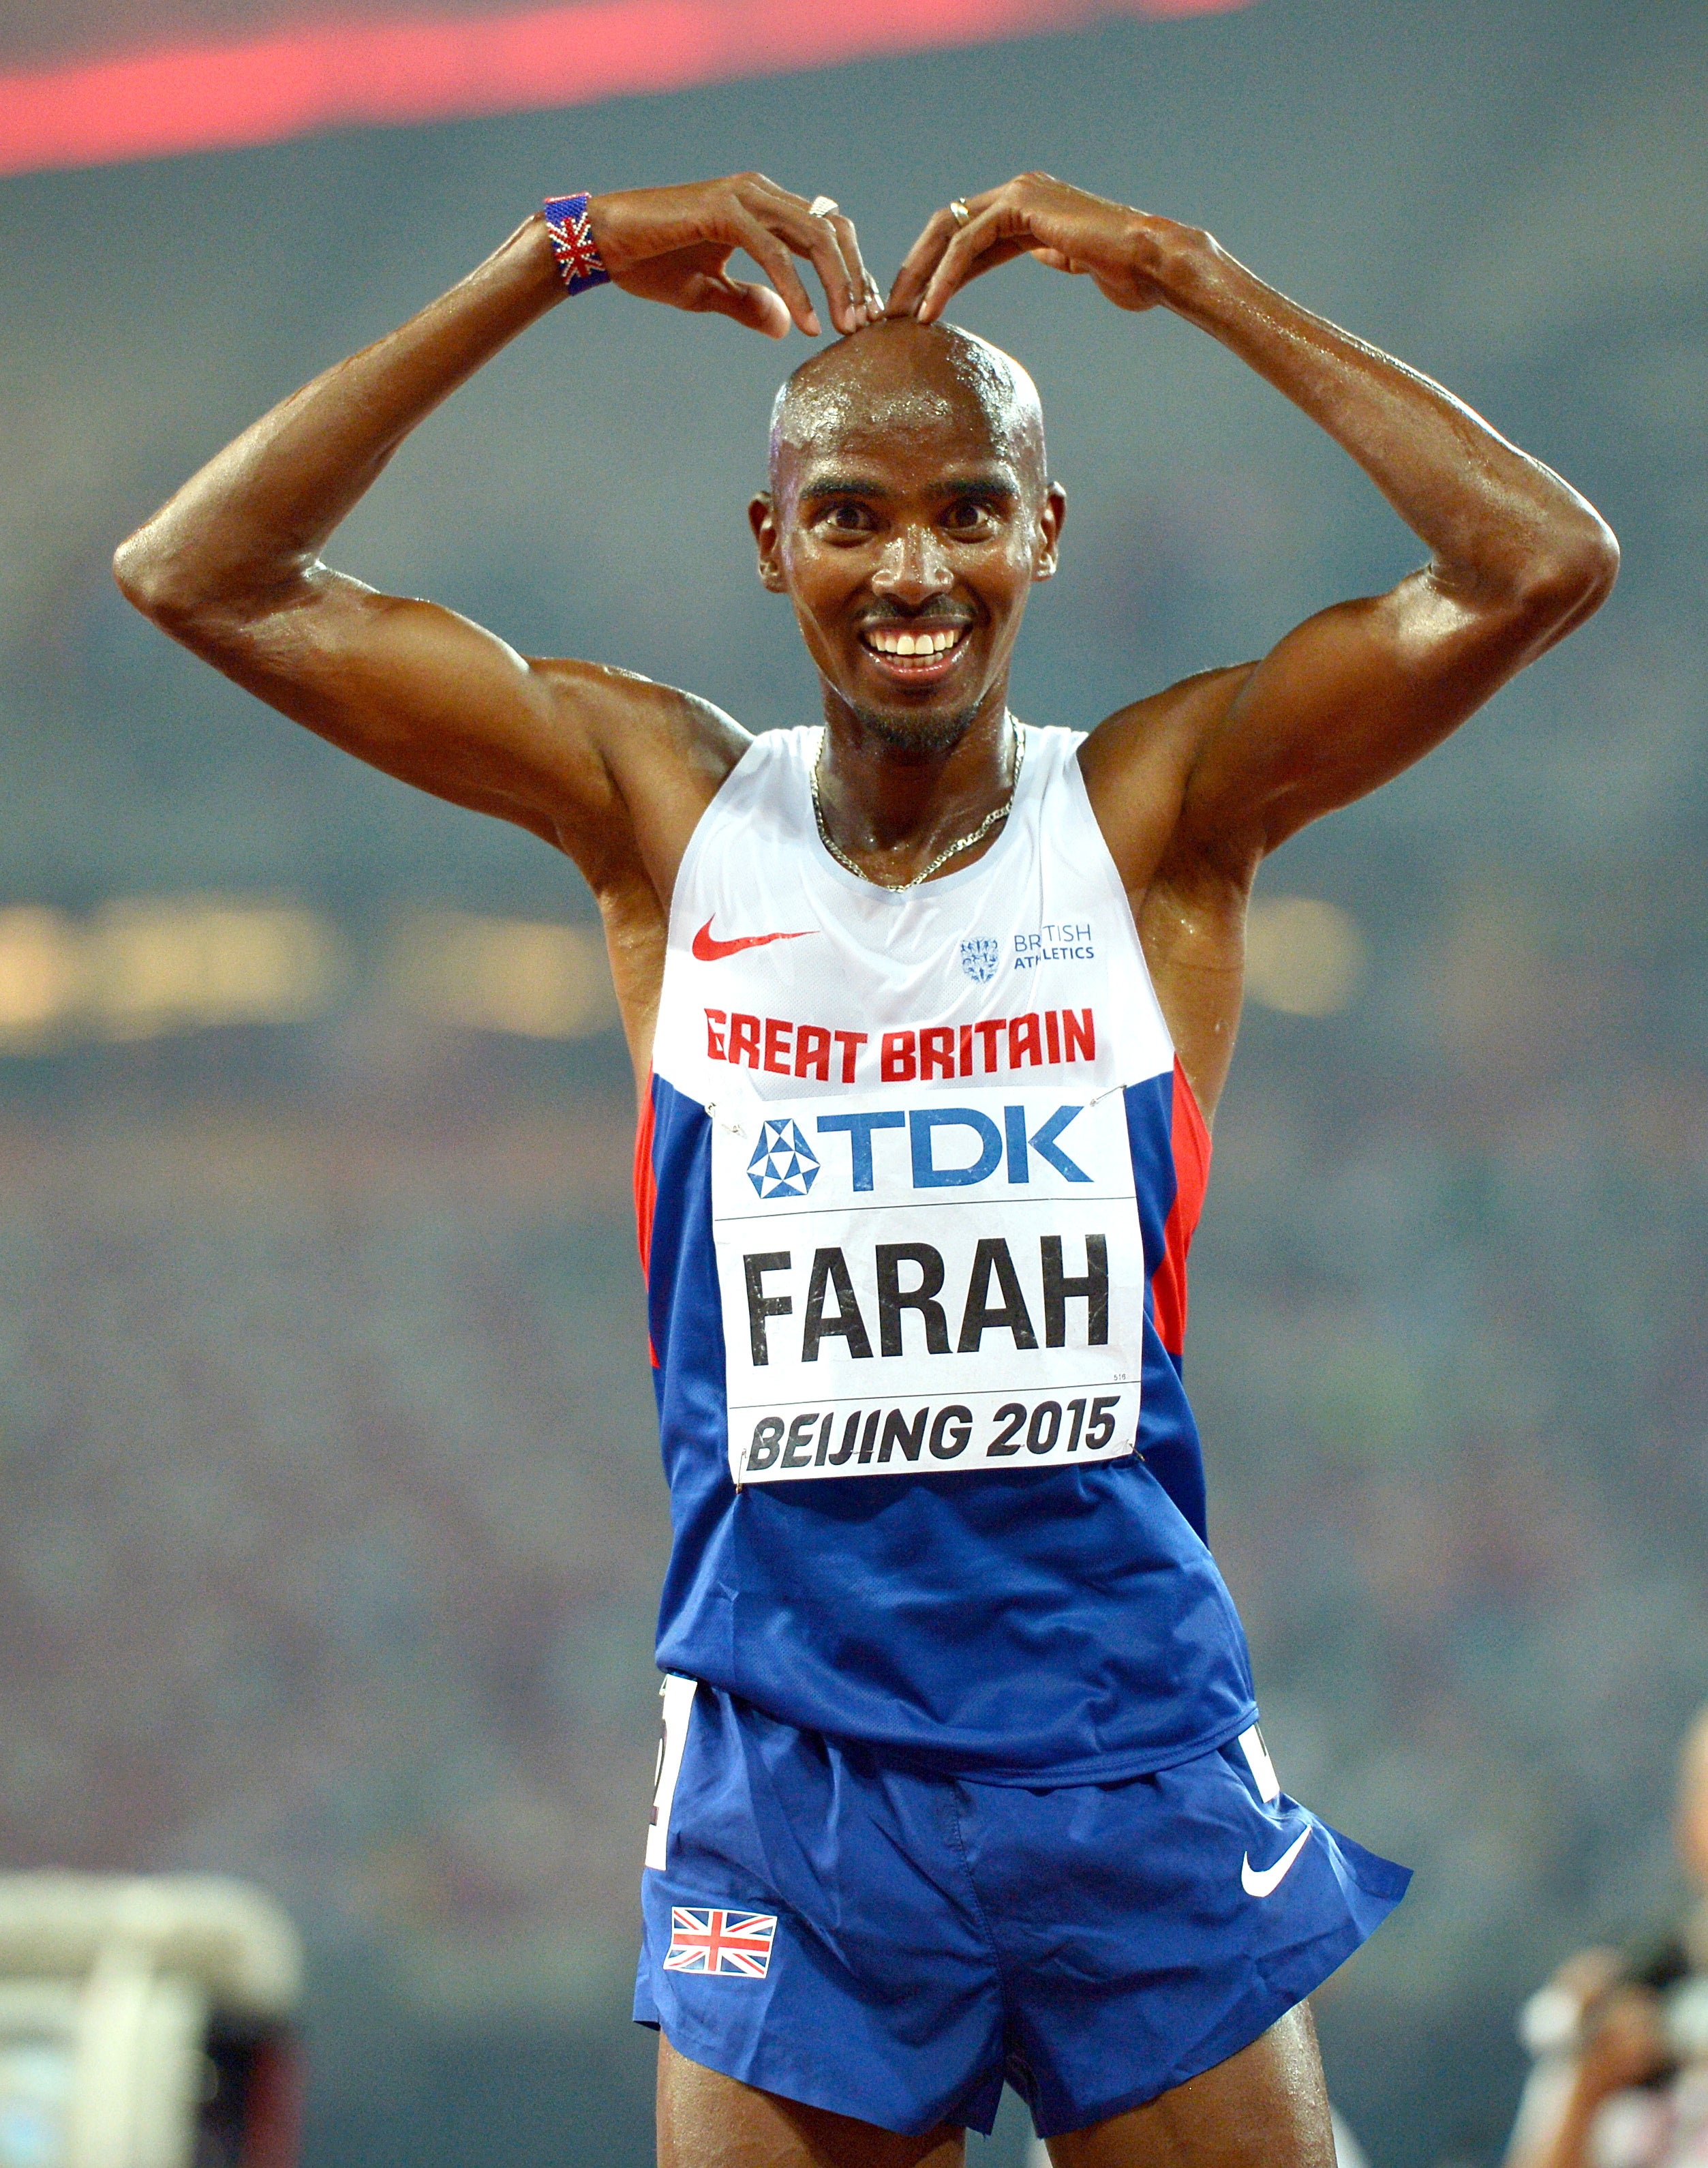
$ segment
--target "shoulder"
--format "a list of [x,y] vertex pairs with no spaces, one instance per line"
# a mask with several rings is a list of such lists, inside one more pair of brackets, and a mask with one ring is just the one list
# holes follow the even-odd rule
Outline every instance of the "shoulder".
[[751,734],[713,704],[682,690],[618,668],[564,658],[530,660],[554,715],[563,782],[556,837],[598,891],[643,874],[661,898],[667,898],[682,851],[704,810],[754,742]]
[[1255,666],[1242,663],[1199,673],[1113,712],[1085,737],[1079,750],[1079,767],[1094,814],[1129,894],[1146,888],[1170,853],[1195,761]]
[[753,741],[751,734],[724,711],[699,696],[618,667],[562,657],[530,658],[530,666],[567,719],[573,717],[605,752],[638,744],[676,754],[699,768],[726,775]]
[[1156,765],[1191,754],[1224,713],[1256,665],[1244,662],[1198,672],[1112,712],[1085,736],[1080,758],[1083,772],[1101,775],[1138,765]]

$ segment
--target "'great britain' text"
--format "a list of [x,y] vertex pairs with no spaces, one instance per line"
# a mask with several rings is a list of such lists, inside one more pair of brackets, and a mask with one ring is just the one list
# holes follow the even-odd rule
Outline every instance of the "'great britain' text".
[[[884,1083],[948,1080],[1095,1060],[1094,1012],[1088,1007],[1079,1010],[1053,1010],[959,1024],[896,1029],[882,1034],[876,1051],[878,1080]],[[870,1034],[707,1008],[707,1051],[709,1058],[793,1078],[829,1082],[833,1066],[841,1084],[853,1084],[871,1070]]]

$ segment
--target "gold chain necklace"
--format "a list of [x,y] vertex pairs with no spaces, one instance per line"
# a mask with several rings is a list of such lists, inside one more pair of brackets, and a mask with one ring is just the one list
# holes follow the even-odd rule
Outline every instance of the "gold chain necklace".
[[1024,734],[1010,716],[1006,719],[1013,730],[1015,750],[1014,776],[1005,799],[989,813],[975,828],[936,855],[921,871],[904,882],[892,884],[880,881],[841,848],[828,831],[820,799],[820,773],[823,755],[824,737],[810,778],[811,797],[819,837],[826,850],[840,865],[857,877],[892,893],[904,893],[923,884],[946,863],[979,843],[1010,814],[1015,803],[1024,754]]

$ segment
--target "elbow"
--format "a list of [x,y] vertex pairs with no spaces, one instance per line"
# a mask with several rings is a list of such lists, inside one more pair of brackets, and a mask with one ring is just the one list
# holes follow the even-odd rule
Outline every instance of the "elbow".
[[1620,545],[1611,528],[1586,503],[1579,515],[1548,534],[1520,575],[1516,600],[1522,617],[1546,639],[1558,638],[1587,619],[1606,600],[1615,582],[1620,562]]
[[112,561],[113,575],[121,593],[139,612],[164,629],[172,630],[194,614],[194,600],[185,573],[152,533],[150,525],[144,525],[119,545]]
[[239,583],[210,552],[180,534],[176,537],[157,519],[146,523],[119,545],[112,561],[114,577],[121,593],[135,608],[167,634],[195,648],[225,646],[233,629],[257,614],[252,583]]

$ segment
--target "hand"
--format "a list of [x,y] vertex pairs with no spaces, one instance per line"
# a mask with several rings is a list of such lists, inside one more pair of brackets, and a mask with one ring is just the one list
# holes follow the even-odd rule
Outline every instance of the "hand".
[[1577,2088],[1581,2100],[1597,2102],[1615,2091],[1649,2081],[1666,2068],[1668,2054],[1658,1996],[1647,1988],[1622,1984],[1609,1990],[1586,2014],[1584,2042],[1580,2051]]
[[1122,308],[1140,311],[1167,302],[1166,276],[1172,263],[1206,239],[1189,229],[1078,189],[1045,173],[1032,173],[964,200],[971,218],[962,226],[947,207],[933,215],[904,261],[889,296],[888,312],[930,322],[940,316],[955,294],[979,274],[1026,253],[1054,269],[1091,278],[1106,298]]
[[[786,336],[792,321],[809,337],[820,335],[820,321],[793,260],[798,255],[811,261],[823,284],[833,325],[846,334],[883,315],[883,300],[862,258],[854,226],[840,210],[815,217],[804,199],[759,174],[749,173],[708,182],[594,195],[588,206],[593,236],[613,283],[629,293],[692,311],[719,313],[774,338]],[[726,266],[736,250],[743,250],[761,267],[770,284],[745,282],[729,277]]]

